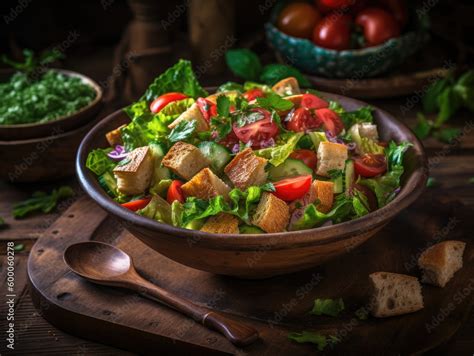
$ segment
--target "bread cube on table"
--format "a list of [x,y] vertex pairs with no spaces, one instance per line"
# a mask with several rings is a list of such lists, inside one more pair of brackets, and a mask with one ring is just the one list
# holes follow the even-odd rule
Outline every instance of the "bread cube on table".
[[276,83],[272,88],[273,91],[279,95],[284,96],[290,96],[298,94],[302,93],[301,92],[297,79],[293,77],[289,77],[284,79],[283,79]]
[[153,174],[154,165],[149,146],[137,148],[129,153],[126,159],[130,161],[123,165],[118,165],[114,168],[113,173],[117,180],[117,187],[120,192],[126,195],[134,195],[143,193],[150,185]]
[[462,268],[463,264],[463,255],[466,243],[461,241],[449,240],[447,241],[441,242],[430,247],[422,253],[418,260],[418,266],[423,270],[422,282],[434,285],[441,287],[445,286],[458,270]]
[[181,186],[182,190],[186,196],[194,196],[201,199],[206,200],[216,196],[221,195],[226,199],[231,188],[226,184],[216,175],[208,168],[204,168],[198,173],[190,180]]
[[267,173],[265,172],[265,168],[267,161],[266,159],[255,155],[251,148],[246,148],[235,156],[229,164],[225,167],[224,171],[225,173],[236,187],[243,190],[250,186],[257,186],[266,182],[267,177]]
[[224,213],[220,213],[220,214],[210,217],[205,223],[201,229],[201,231],[210,233],[225,234],[238,234],[239,232],[238,224],[239,224],[238,218],[232,215]]
[[191,121],[196,120],[196,127],[195,132],[209,131],[209,125],[203,116],[197,104],[198,103],[193,103],[188,109],[175,119],[172,123],[168,125],[168,128],[172,129],[177,126],[180,122],[185,121]]
[[317,155],[318,160],[316,173],[322,176],[329,177],[329,171],[334,170],[339,170],[344,169],[346,161],[348,157],[348,150],[346,145],[342,144],[335,143],[326,141],[320,143],[318,148]]
[[373,291],[372,301],[373,303],[371,310],[372,315],[376,317],[386,317],[405,314],[417,311],[424,307],[421,286],[417,278],[410,276],[401,274],[385,272],[376,272],[369,275],[369,277]]
[[289,206],[285,202],[269,192],[264,192],[252,218],[252,224],[257,226],[266,232],[273,233],[285,231],[289,222],[290,216]]
[[208,160],[201,152],[198,148],[190,144],[182,142],[178,142],[172,146],[168,152],[163,158],[162,165],[172,170],[176,174],[187,180],[191,179],[195,174],[210,164]]

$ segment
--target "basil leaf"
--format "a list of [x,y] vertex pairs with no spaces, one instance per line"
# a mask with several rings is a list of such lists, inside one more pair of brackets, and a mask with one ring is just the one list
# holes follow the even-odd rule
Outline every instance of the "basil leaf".
[[437,102],[440,110],[436,119],[434,126],[438,128],[445,122],[460,108],[461,103],[459,97],[452,87],[447,87],[438,97]]
[[429,87],[423,96],[422,101],[423,111],[426,113],[431,113],[436,111],[439,107],[438,98],[443,91],[450,85],[450,80],[447,78],[443,78],[438,80],[431,85]]
[[426,118],[422,113],[418,113],[417,116],[418,117],[416,126],[413,130],[418,138],[422,140],[429,136],[430,133],[432,128],[432,122],[426,119]]
[[273,93],[274,94],[269,94],[265,97],[258,97],[257,100],[257,105],[260,107],[267,108],[265,109],[271,110],[273,109],[277,111],[286,111],[291,109],[294,105],[291,101],[284,99],[278,95]]
[[223,95],[219,95],[217,98],[217,111],[219,116],[224,117],[228,117],[230,112],[230,100],[227,96]]
[[232,72],[237,76],[246,80],[255,81],[259,79],[260,74],[262,70],[262,66],[260,61],[257,55],[253,52],[247,49],[233,49],[227,51],[225,56],[227,65]]
[[194,120],[188,121],[184,120],[180,122],[179,122],[177,126],[173,128],[168,137],[168,140],[172,143],[174,143],[180,141],[185,141],[192,136],[196,128],[197,124],[196,120]]

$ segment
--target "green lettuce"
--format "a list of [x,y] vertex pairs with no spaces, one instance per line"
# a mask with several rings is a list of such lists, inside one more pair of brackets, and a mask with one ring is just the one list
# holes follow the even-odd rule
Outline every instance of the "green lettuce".
[[319,333],[308,331],[302,331],[301,333],[293,332],[288,334],[289,339],[298,343],[311,343],[316,345],[319,351],[323,351],[328,345],[333,345],[341,341],[339,338],[333,335],[326,336]]
[[223,196],[216,196],[208,201],[204,200],[194,197],[188,197],[183,205],[183,208],[181,220],[181,225],[184,226],[188,225],[192,221],[206,218],[212,216],[213,216],[230,209],[225,201]]
[[137,214],[168,224],[172,224],[171,213],[171,207],[169,203],[165,200],[159,196],[154,195],[151,200],[146,207],[142,209],[137,211]]
[[86,167],[99,176],[107,172],[111,172],[117,164],[106,155],[111,152],[113,148],[108,148],[106,149],[95,149],[89,153],[86,162]]
[[325,315],[329,316],[336,317],[344,310],[345,306],[342,298],[335,299],[321,299],[317,298],[319,299],[315,299],[313,308],[310,312],[310,314],[321,316],[319,315]]
[[369,106],[365,106],[358,109],[354,111],[349,112],[345,111],[339,111],[338,113],[340,117],[344,124],[344,126],[348,128],[358,123],[373,123],[373,108]]
[[242,84],[237,83],[229,81],[230,82],[227,82],[218,87],[217,92],[216,90],[217,93],[229,91],[233,91],[244,92],[244,89]]
[[295,149],[298,142],[305,133],[288,133],[286,136],[286,143],[276,146],[258,150],[254,152],[258,156],[263,157],[269,159],[269,163],[274,166],[278,166],[282,164],[290,155]]

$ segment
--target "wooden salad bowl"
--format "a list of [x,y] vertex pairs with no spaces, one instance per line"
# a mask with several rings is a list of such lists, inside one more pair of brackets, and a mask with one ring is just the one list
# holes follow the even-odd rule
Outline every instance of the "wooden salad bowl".
[[[402,188],[396,198],[384,207],[361,218],[339,224],[306,230],[278,233],[235,235],[214,234],[180,228],[158,222],[138,215],[114,202],[100,186],[94,174],[85,167],[87,154],[94,148],[106,147],[105,133],[131,120],[123,111],[118,111],[108,116],[93,128],[81,143],[76,160],[76,168],[80,183],[87,194],[109,213],[114,216],[134,235],[150,247],[166,257],[193,268],[218,274],[235,276],[245,278],[264,278],[298,271],[322,264],[332,258],[346,253],[366,241],[382,228],[402,210],[414,202],[424,190],[428,176],[427,160],[422,144],[408,128],[389,114],[379,109],[375,109],[374,115],[382,141],[408,141],[414,144],[405,155],[404,162],[405,172],[402,178]],[[337,101],[347,110],[354,110],[367,104],[363,102],[334,94],[322,93],[323,97]]]
[[[67,76],[80,78],[82,82],[92,87],[96,94],[95,99],[91,101],[88,105],[75,112],[44,123],[32,123],[12,125],[0,125],[0,141],[10,141],[34,139],[62,134],[79,128],[92,121],[101,108],[103,99],[103,92],[100,86],[92,79],[82,74],[72,71],[61,69],[55,69],[51,69]],[[0,73],[0,81],[8,80],[15,71],[9,71]]]

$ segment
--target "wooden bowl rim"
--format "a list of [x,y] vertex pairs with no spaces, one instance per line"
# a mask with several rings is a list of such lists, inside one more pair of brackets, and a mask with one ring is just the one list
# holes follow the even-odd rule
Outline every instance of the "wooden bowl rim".
[[87,105],[81,108],[77,111],[68,115],[64,115],[52,120],[46,122],[38,123],[15,124],[9,125],[0,125],[0,131],[4,131],[7,132],[16,129],[26,129],[41,128],[49,126],[54,126],[68,121],[72,121],[84,113],[91,110],[101,102],[103,98],[103,91],[99,84],[89,77],[81,73],[69,70],[56,68],[51,68],[51,70],[58,72],[67,76],[80,78],[82,81],[93,88],[97,96]]
[[[118,115],[126,115],[121,109],[109,115],[94,126],[81,142],[76,159],[76,171],[80,184],[86,193],[107,212],[123,220],[125,228],[140,228],[157,233],[157,238],[167,238],[167,234],[192,245],[193,240],[201,247],[219,250],[253,250],[263,247],[267,250],[281,250],[293,247],[300,247],[327,244],[343,240],[349,240],[361,234],[382,226],[415,201],[425,191],[428,174],[427,158],[422,144],[408,127],[388,113],[376,107],[373,107],[376,112],[396,126],[413,145],[410,149],[414,149],[419,165],[413,171],[398,195],[389,203],[385,206],[360,218],[333,225],[304,230],[275,233],[255,234],[216,234],[181,228],[159,222],[139,215],[121,206],[108,196],[99,184],[94,174],[85,167],[89,145],[92,149],[95,137],[109,122],[115,120]],[[368,105],[367,103],[340,95],[321,91],[322,95],[338,101],[342,104],[353,104],[358,107]]]

